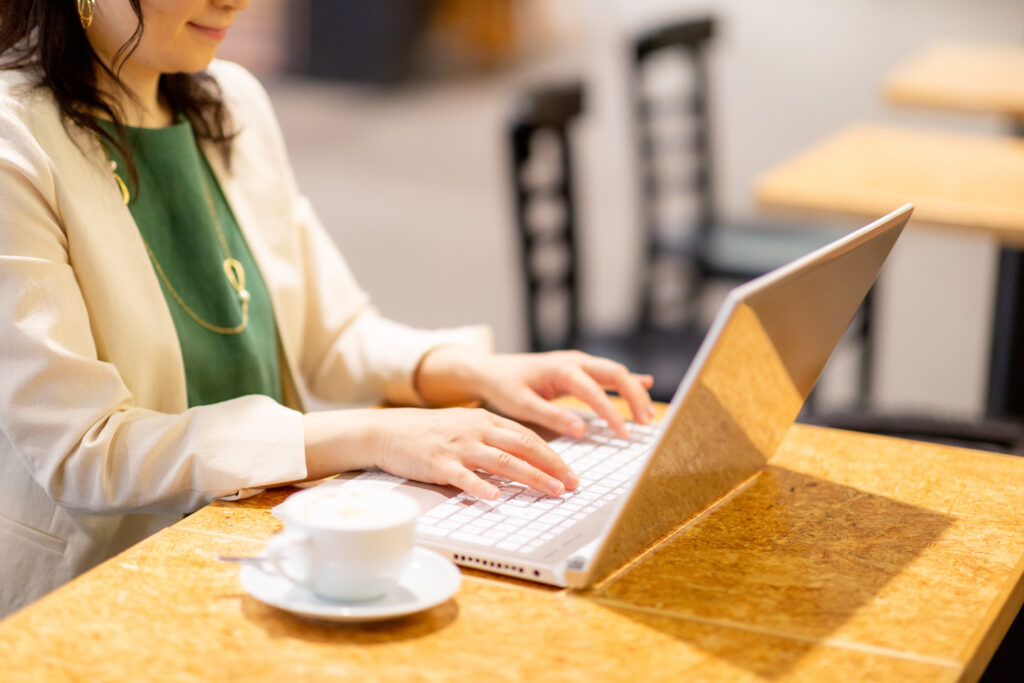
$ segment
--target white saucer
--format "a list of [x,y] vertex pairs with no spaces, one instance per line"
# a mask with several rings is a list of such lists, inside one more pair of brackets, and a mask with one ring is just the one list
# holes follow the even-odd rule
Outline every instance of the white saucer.
[[435,552],[421,547],[414,547],[410,565],[396,587],[381,597],[367,601],[339,601],[323,598],[275,572],[265,570],[261,565],[244,565],[239,576],[242,587],[255,598],[269,605],[303,616],[339,622],[377,621],[399,617],[428,609],[444,602],[456,593],[461,583],[461,573],[453,563]]

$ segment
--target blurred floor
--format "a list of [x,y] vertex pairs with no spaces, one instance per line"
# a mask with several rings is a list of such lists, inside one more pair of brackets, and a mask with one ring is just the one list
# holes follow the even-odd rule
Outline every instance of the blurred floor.
[[308,195],[360,281],[383,312],[414,325],[433,326],[485,320],[493,324],[506,349],[514,347],[516,307],[514,243],[505,218],[509,203],[503,192],[499,120],[504,98],[502,84],[493,82],[381,92],[289,81],[271,87],[301,188]]

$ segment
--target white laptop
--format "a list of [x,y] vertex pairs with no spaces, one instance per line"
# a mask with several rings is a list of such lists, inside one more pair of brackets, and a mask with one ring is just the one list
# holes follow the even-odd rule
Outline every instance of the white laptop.
[[581,588],[603,578],[690,519],[753,479],[777,448],[866,295],[913,210],[910,204],[800,259],[738,287],[731,291],[675,394],[663,421],[653,426],[631,425],[632,438],[619,440],[600,419],[590,418],[587,436],[581,439],[557,438],[550,442],[580,477],[579,489],[555,498],[504,478],[482,475],[501,489],[499,501],[481,501],[454,488],[412,482],[377,470],[327,482],[324,486],[396,487],[416,499],[424,510],[417,527],[417,542],[448,557],[460,565],[554,585]]

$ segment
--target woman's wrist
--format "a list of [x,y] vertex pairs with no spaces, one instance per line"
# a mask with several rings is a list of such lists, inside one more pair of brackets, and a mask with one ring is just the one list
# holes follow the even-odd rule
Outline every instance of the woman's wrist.
[[481,368],[493,354],[475,348],[454,346],[442,346],[429,351],[422,359],[415,373],[414,384],[417,393],[427,404],[435,406],[447,406],[471,403],[482,399],[482,385],[483,375]]
[[368,410],[338,410],[308,413],[303,415],[304,437],[307,478],[313,480],[330,476],[342,472],[370,467],[376,465],[376,455],[374,445],[375,413],[380,411]]

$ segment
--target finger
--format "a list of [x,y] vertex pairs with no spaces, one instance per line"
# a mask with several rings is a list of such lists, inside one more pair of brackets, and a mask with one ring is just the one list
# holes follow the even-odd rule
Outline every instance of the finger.
[[591,376],[578,367],[570,367],[561,375],[562,389],[587,403],[599,416],[605,420],[615,433],[623,438],[629,438],[629,431],[622,416],[617,412],[608,396]]
[[647,425],[654,416],[654,408],[650,397],[646,389],[624,365],[610,360],[596,358],[586,361],[583,365],[583,369],[603,387],[614,391],[620,395],[628,404],[636,422]]
[[654,384],[654,379],[652,375],[648,374],[635,374],[634,372],[633,376],[645,389],[649,390]]
[[579,416],[568,410],[557,406],[540,396],[532,390],[526,388],[509,409],[502,410],[515,419],[536,424],[559,433],[575,438],[582,438],[586,432],[586,423]]
[[496,500],[499,494],[498,488],[480,478],[479,476],[458,462],[450,461],[443,470],[445,481],[441,482],[455,486],[482,500]]
[[496,416],[495,428],[485,434],[483,440],[485,444],[510,454],[559,481],[566,488],[572,490],[578,486],[578,477],[557,453],[542,439],[532,431],[512,421]]
[[545,473],[508,451],[481,443],[479,449],[469,456],[469,464],[487,471],[525,484],[546,495],[559,496],[566,491],[565,483]]

